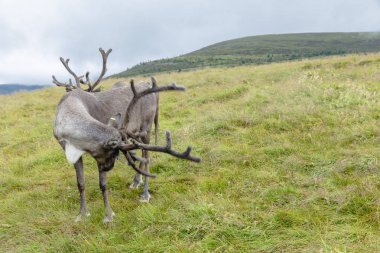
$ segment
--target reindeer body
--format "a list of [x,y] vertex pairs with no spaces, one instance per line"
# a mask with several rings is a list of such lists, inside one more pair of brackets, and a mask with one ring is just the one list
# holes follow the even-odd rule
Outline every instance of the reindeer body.
[[[74,165],[77,175],[78,188],[81,196],[81,211],[77,218],[78,222],[83,216],[87,215],[84,191],[84,179],[83,164],[81,156],[87,151],[97,161],[100,178],[100,187],[104,195],[106,210],[106,215],[103,222],[110,222],[113,218],[114,214],[108,202],[106,191],[106,177],[105,172],[112,169],[116,158],[118,154],[117,146],[122,140],[118,127],[125,119],[126,110],[133,97],[133,93],[130,87],[120,82],[114,85],[111,89],[101,92],[87,92],[81,89],[76,89],[64,95],[58,105],[54,125],[54,135],[64,150],[68,161]],[[158,93],[152,93],[141,98],[135,105],[130,113],[131,123],[127,125],[125,130],[132,133],[145,133],[141,138],[144,143],[149,144],[152,125],[158,111]],[[138,187],[142,183],[141,174],[137,173],[130,188]],[[148,181],[146,177],[143,198],[149,202],[150,195],[148,191]],[[136,87],[140,91],[150,88],[150,83],[142,83]],[[149,159],[147,152],[143,152],[144,159]],[[120,115],[118,122],[118,126],[114,115]],[[140,164],[140,170],[145,166]],[[145,168],[148,171],[147,165]]]
[[[185,152],[181,153],[171,149],[171,141],[170,132],[166,132],[166,146],[149,145],[152,126],[154,121],[156,128],[155,134],[157,142],[158,112],[158,92],[171,90],[184,91],[185,88],[174,84],[161,87],[157,86],[156,80],[152,77],[152,84],[142,83],[136,87],[132,79],[129,87],[120,81],[108,90],[100,92],[99,88],[95,89],[102,79],[106,71],[106,62],[111,49],[106,52],[99,48],[103,61],[103,66],[100,76],[92,85],[87,71],[85,83],[82,76],[77,76],[68,65],[69,59],[60,58],[63,65],[74,78],[76,85],[74,86],[71,80],[67,83],[60,82],[53,76],[53,82],[58,86],[65,87],[68,93],[61,98],[56,111],[54,126],[54,135],[64,150],[67,158],[70,163],[74,164],[81,203],[77,222],[84,216],[88,216],[86,209],[84,176],[82,156],[85,152],[89,153],[97,162],[99,174],[99,185],[102,191],[105,208],[104,224],[113,220],[114,213],[109,205],[106,188],[106,172],[112,169],[116,158],[121,150],[129,164],[137,173],[130,188],[136,188],[142,183],[141,174],[145,175],[145,180],[143,196],[143,201],[149,201],[150,196],[148,190],[148,177],[156,177],[149,173],[149,158],[148,151],[161,152],[180,158],[200,163],[200,158],[190,156],[191,147],[187,148]],[[136,156],[133,151],[137,149],[142,150],[143,158]],[[89,86],[86,90],[81,89],[81,84]],[[140,161],[139,168],[134,163]]]

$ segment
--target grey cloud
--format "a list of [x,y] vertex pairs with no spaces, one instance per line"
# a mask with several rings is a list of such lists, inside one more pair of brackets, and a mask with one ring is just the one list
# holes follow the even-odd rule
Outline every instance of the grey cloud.
[[[220,41],[246,36],[262,34],[303,32],[368,31],[379,30],[380,18],[380,5],[378,0],[357,1],[353,0],[323,0],[319,1],[307,0],[294,0],[290,1],[272,0],[263,1],[257,0],[246,1],[242,0],[226,1],[208,0],[187,0],[181,1],[167,0],[123,1],[119,0],[45,1],[41,0],[13,2],[9,0],[0,3],[0,57],[12,63],[0,62],[0,82],[34,82],[49,83],[51,74],[56,73],[58,77],[67,78],[58,60],[59,56],[70,57],[72,66],[81,73],[89,69],[95,77],[100,67],[100,57],[97,47],[114,48],[109,60],[109,73],[117,72],[143,61],[183,54]],[[19,71],[13,71],[11,66],[18,67]],[[35,65],[32,70],[27,70],[30,65]]]

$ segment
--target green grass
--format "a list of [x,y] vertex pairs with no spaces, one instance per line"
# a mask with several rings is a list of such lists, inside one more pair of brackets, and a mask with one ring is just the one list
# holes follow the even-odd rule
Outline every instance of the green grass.
[[[190,72],[157,75],[160,85],[174,81],[189,88],[186,93],[162,93],[160,99],[160,143],[164,142],[164,129],[171,129],[175,149],[183,149],[189,144],[194,147],[194,154],[203,157],[202,163],[196,164],[172,158],[163,154],[153,154],[151,170],[159,176],[150,183],[152,199],[150,204],[138,203],[140,191],[127,189],[134,172],[120,161],[109,174],[109,198],[116,215],[114,222],[108,226],[101,224],[104,213],[96,166],[92,158],[85,156],[86,191],[91,218],[81,223],[73,222],[80,208],[74,169],[66,161],[63,152],[53,137],[52,128],[55,108],[65,90],[56,88],[1,97],[0,146],[0,252],[375,252],[380,251],[380,175],[378,159],[380,155],[379,141],[380,105],[380,54],[373,54],[279,63],[267,65],[209,69]],[[106,87],[117,80],[107,80]]]
[[380,33],[376,32],[368,32],[366,33],[315,33],[293,34],[265,35],[245,37],[221,42],[217,43],[187,54],[172,58],[163,59],[141,63],[111,77],[126,77],[138,75],[149,75],[153,73],[175,71],[191,70],[208,67],[235,66],[257,64],[263,64],[315,57],[337,55],[342,55],[352,53],[380,52]]

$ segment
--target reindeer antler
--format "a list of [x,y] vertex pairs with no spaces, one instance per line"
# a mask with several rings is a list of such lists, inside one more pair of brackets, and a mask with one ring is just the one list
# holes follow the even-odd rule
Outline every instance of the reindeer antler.
[[77,76],[70,68],[68,64],[70,60],[69,58],[65,60],[63,57],[60,57],[60,60],[68,72],[73,76],[76,83],[76,85],[79,89],[80,85],[80,77]]
[[128,153],[132,150],[139,149],[150,151],[154,151],[157,152],[166,153],[178,158],[189,160],[195,162],[200,162],[201,160],[200,158],[196,157],[190,155],[192,149],[190,146],[183,152],[182,153],[174,150],[171,148],[172,144],[172,141],[170,131],[166,131],[166,146],[162,146],[145,144],[134,139],[129,140],[133,143],[128,143],[124,142],[118,147],[123,151]]
[[60,57],[60,60],[68,72],[74,77],[76,84],[76,86],[73,85],[71,79],[69,79],[69,84],[60,82],[56,79],[54,75],[52,77],[53,81],[52,82],[58,86],[62,87],[66,87],[66,92],[74,90],[72,89],[80,88],[80,85],[81,79],[83,76],[78,77],[70,68],[68,64],[69,64],[70,59],[66,59],[66,60],[62,57]]
[[52,75],[53,83],[60,87],[64,87],[66,88],[66,92],[72,91],[72,90],[77,88],[77,87],[73,85],[71,79],[69,79],[69,83],[68,84],[66,83],[59,82],[54,75]]
[[[140,149],[148,151],[160,152],[169,154],[175,157],[188,160],[195,162],[200,162],[202,159],[190,155],[192,149],[190,146],[182,153],[171,149],[172,143],[171,135],[169,131],[166,131],[166,146],[161,146],[145,144],[140,141],[140,134],[133,134],[126,131],[130,118],[130,114],[134,106],[138,100],[145,95],[157,92],[172,90],[185,91],[185,87],[174,84],[166,86],[158,87],[156,79],[153,77],[151,77],[152,83],[152,87],[137,93],[133,78],[130,83],[132,92],[133,92],[133,97],[127,108],[125,120],[120,132],[123,137],[123,142],[119,145],[119,149],[124,153],[129,164],[137,171],[136,161],[139,161],[143,163],[148,162],[140,159],[133,154],[132,150]],[[128,136],[130,141],[128,143]]]
[[123,127],[127,126],[130,120],[130,114],[134,106],[138,100],[142,97],[151,93],[155,93],[157,92],[174,90],[179,91],[184,91],[187,89],[186,88],[182,86],[178,86],[174,83],[170,85],[159,87],[157,86],[157,82],[155,78],[151,76],[152,83],[152,87],[141,92],[137,92],[135,86],[133,78],[130,82],[131,89],[134,95],[132,99],[127,108],[126,113],[125,120],[123,126]]
[[89,88],[85,91],[92,92],[96,92],[101,90],[99,88],[95,89],[96,87],[100,82],[105,74],[107,70],[106,66],[107,62],[108,56],[111,53],[112,49],[109,49],[106,53],[102,48],[98,48],[102,56],[103,62],[102,70],[100,75],[93,85],[91,84],[89,76],[89,72],[86,72],[86,82],[82,80],[84,76],[79,76],[74,73],[69,66],[69,63],[70,59],[65,59],[62,57],[60,57],[60,60],[68,72],[73,76],[76,83],[76,86],[73,85],[71,79],[69,79],[69,83],[68,84],[60,82],[53,75],[53,83],[57,85],[57,86],[66,87],[66,91],[70,91],[76,88],[80,88],[81,83],[82,84],[86,84]]
[[135,162],[138,161],[139,161],[143,163],[147,163],[147,161],[145,161],[145,159],[135,156],[135,155],[131,150],[127,151],[122,150],[123,153],[126,158],[128,165],[130,165],[136,172],[141,174],[145,176],[155,178],[156,176],[155,174],[151,174],[145,171],[141,170],[136,166]]
[[[102,70],[100,75],[93,85],[88,85],[91,87],[90,90],[90,91],[94,91],[96,87],[100,82],[105,74],[107,70],[106,66],[108,57],[109,55],[112,51],[112,49],[110,49],[106,52],[101,48],[99,48],[99,50],[102,56],[103,63]],[[87,80],[89,81],[89,80],[86,75]]]
[[91,89],[91,82],[89,78],[89,74],[91,73],[87,72],[86,72],[85,76],[86,78],[86,82],[83,81],[83,79],[80,79],[80,83],[83,84],[87,85],[88,87],[87,91],[90,91]]

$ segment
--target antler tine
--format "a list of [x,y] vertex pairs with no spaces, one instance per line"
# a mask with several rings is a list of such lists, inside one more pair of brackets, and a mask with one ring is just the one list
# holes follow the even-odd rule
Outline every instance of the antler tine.
[[172,145],[171,136],[169,131],[166,131],[166,149],[169,150],[170,150]]
[[129,151],[125,151],[125,153],[123,150],[123,154],[124,154],[129,165],[137,172],[145,176],[155,178],[156,176],[156,175],[148,173],[148,172],[141,170],[136,166],[134,159],[131,155]]
[[157,81],[155,77],[153,76],[151,76],[152,87],[157,87]]
[[130,156],[132,157],[134,161],[138,161],[142,163],[147,164],[149,163],[149,160],[142,157],[137,156],[135,152],[133,151],[129,151]]
[[93,91],[95,88],[100,82],[105,74],[107,70],[106,66],[108,57],[109,55],[112,51],[112,49],[110,49],[106,52],[101,48],[99,48],[99,50],[102,56],[103,64],[102,70],[100,75],[93,85],[91,86],[91,90],[89,91]]
[[70,59],[66,59],[66,60],[62,57],[60,57],[60,60],[68,72],[74,77],[76,84],[76,85],[79,89],[80,85],[80,79],[70,68],[68,64],[69,64]]
[[59,82],[54,75],[52,75],[53,83],[60,87],[65,87],[67,92],[70,91],[71,91],[77,87],[75,86],[73,86],[72,83],[71,79],[69,79],[69,84],[65,83]]
[[86,76],[85,74],[87,84],[91,86],[91,83],[89,77],[90,72],[86,72]]
[[52,82],[58,86],[65,86],[68,84],[60,82],[59,82],[53,74],[52,77],[53,81]]
[[[82,79],[80,80],[81,84],[84,84],[88,86],[88,87],[87,91],[91,91],[91,83],[89,78],[89,74],[91,73],[87,72],[86,71],[85,78],[86,76],[86,81],[85,83]],[[81,76],[82,78],[84,77],[82,76]]]
[[134,79],[131,79],[130,82],[131,89],[133,93],[134,97],[136,97],[138,95],[136,90],[135,87],[134,83]]
[[195,162],[200,162],[201,160],[200,158],[196,157],[190,155],[192,149],[190,146],[183,152],[182,153],[174,150],[171,148],[171,143],[172,143],[170,131],[166,131],[166,146],[161,146],[145,144],[138,141],[134,139],[131,139],[132,144],[122,144],[119,148],[127,152],[134,149],[143,149],[143,150],[159,152],[166,153],[178,158],[189,160]]
[[135,86],[133,78],[130,82],[130,86],[132,91],[134,95],[126,110],[126,115],[125,120],[123,126],[124,126],[128,125],[130,118],[130,114],[134,106],[138,100],[139,99],[144,96],[153,93],[164,91],[168,91],[172,90],[179,91],[184,91],[187,89],[186,88],[182,86],[178,86],[174,83],[170,85],[164,86],[161,87],[157,86],[157,82],[155,78],[153,76],[152,79],[152,87],[148,89],[144,90],[140,92],[137,92]]

